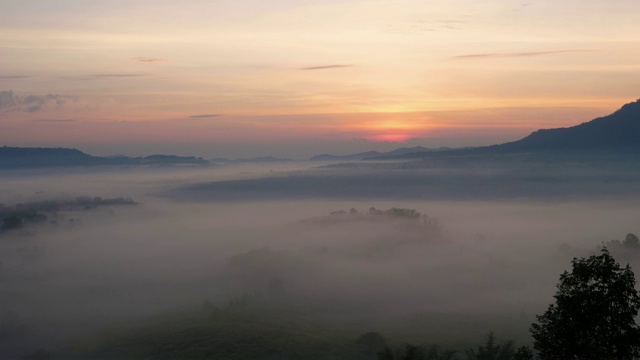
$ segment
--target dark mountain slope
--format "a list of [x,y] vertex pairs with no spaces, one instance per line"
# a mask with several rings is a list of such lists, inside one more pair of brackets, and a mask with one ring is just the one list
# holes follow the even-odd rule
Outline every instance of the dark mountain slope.
[[640,148],[640,100],[627,104],[612,114],[589,121],[576,126],[566,128],[546,129],[539,130],[520,140],[490,147],[495,150],[510,151],[532,151],[562,149],[607,150],[630,148]]

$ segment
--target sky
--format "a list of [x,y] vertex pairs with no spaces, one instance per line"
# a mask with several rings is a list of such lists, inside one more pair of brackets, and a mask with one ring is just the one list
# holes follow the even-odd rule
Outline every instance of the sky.
[[0,145],[75,147],[96,155],[168,153],[213,157],[282,156],[300,159],[320,153],[343,154],[368,150],[387,150],[407,146],[477,146],[516,140],[539,128],[572,126],[607,114],[640,97],[640,1],[634,0],[321,0],[103,0],[0,0]]

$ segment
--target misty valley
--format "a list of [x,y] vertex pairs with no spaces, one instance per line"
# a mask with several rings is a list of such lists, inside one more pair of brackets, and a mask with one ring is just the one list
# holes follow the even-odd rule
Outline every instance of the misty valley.
[[619,262],[640,269],[640,250],[637,239],[640,208],[635,200],[639,167],[634,159],[615,161],[548,159],[483,159],[458,161],[439,158],[320,163],[303,161],[287,163],[125,167],[121,166],[3,170],[0,175],[3,186],[0,192],[0,354],[7,358],[41,358],[384,359],[473,359],[491,344],[524,356],[533,343],[528,328],[552,301],[559,275],[570,268],[573,257],[589,257],[605,245]]
[[173,360],[640,360],[640,64],[640,0],[398,0],[0,0],[0,360],[90,359]]

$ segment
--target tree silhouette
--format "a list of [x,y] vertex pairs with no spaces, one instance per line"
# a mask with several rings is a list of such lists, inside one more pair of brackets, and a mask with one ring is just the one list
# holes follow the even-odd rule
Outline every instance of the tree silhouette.
[[514,353],[512,357],[513,360],[534,360],[534,355],[532,350],[527,346],[520,346]]
[[625,239],[622,244],[626,247],[633,248],[639,248],[640,246],[640,240],[636,235],[632,233],[628,233],[625,238]]
[[629,265],[622,269],[605,246],[600,255],[593,255],[588,258],[572,259],[572,273],[566,271],[561,275],[555,296],[556,303],[550,305],[545,313],[537,316],[538,323],[533,323],[530,330],[534,339],[534,347],[538,352],[541,359],[634,359],[640,355],[640,329],[634,319],[640,308],[640,298],[635,288],[636,283],[634,274]]
[[361,335],[356,341],[356,343],[366,355],[373,356],[385,349],[387,347],[387,343],[384,337],[380,334],[376,332],[368,332]]
[[487,335],[487,339],[484,346],[478,346],[477,353],[472,349],[467,350],[467,358],[471,360],[511,360],[514,353],[514,346],[513,341],[508,341],[502,344],[498,344],[493,332],[491,332]]
[[387,347],[377,353],[377,359],[380,360],[453,360],[457,351],[451,350],[446,350],[442,351],[436,346],[427,347],[408,344],[407,343],[403,349],[397,349],[394,351]]

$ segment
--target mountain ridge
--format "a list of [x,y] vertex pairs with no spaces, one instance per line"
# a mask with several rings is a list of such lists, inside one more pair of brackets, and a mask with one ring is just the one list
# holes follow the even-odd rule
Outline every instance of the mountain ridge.
[[25,168],[54,167],[94,166],[113,165],[167,165],[174,164],[207,165],[211,163],[203,159],[192,156],[187,156],[165,155],[157,154],[141,157],[113,156],[102,157],[90,155],[74,148],[68,148],[58,147],[54,148],[40,147],[12,147],[4,146],[0,148],[0,168],[8,169]]
[[533,150],[543,146],[547,149],[597,149],[633,147],[640,147],[640,99],[633,102],[627,103],[613,113],[570,127],[543,129],[538,130],[519,140],[492,146],[506,150]]
[[398,156],[423,152],[435,152],[451,150],[453,149],[447,147],[433,148],[428,148],[421,146],[415,146],[413,147],[403,147],[387,152],[369,151],[345,155],[338,155],[322,154],[314,156],[309,159],[311,161],[347,161],[362,160],[379,157],[388,156]]

